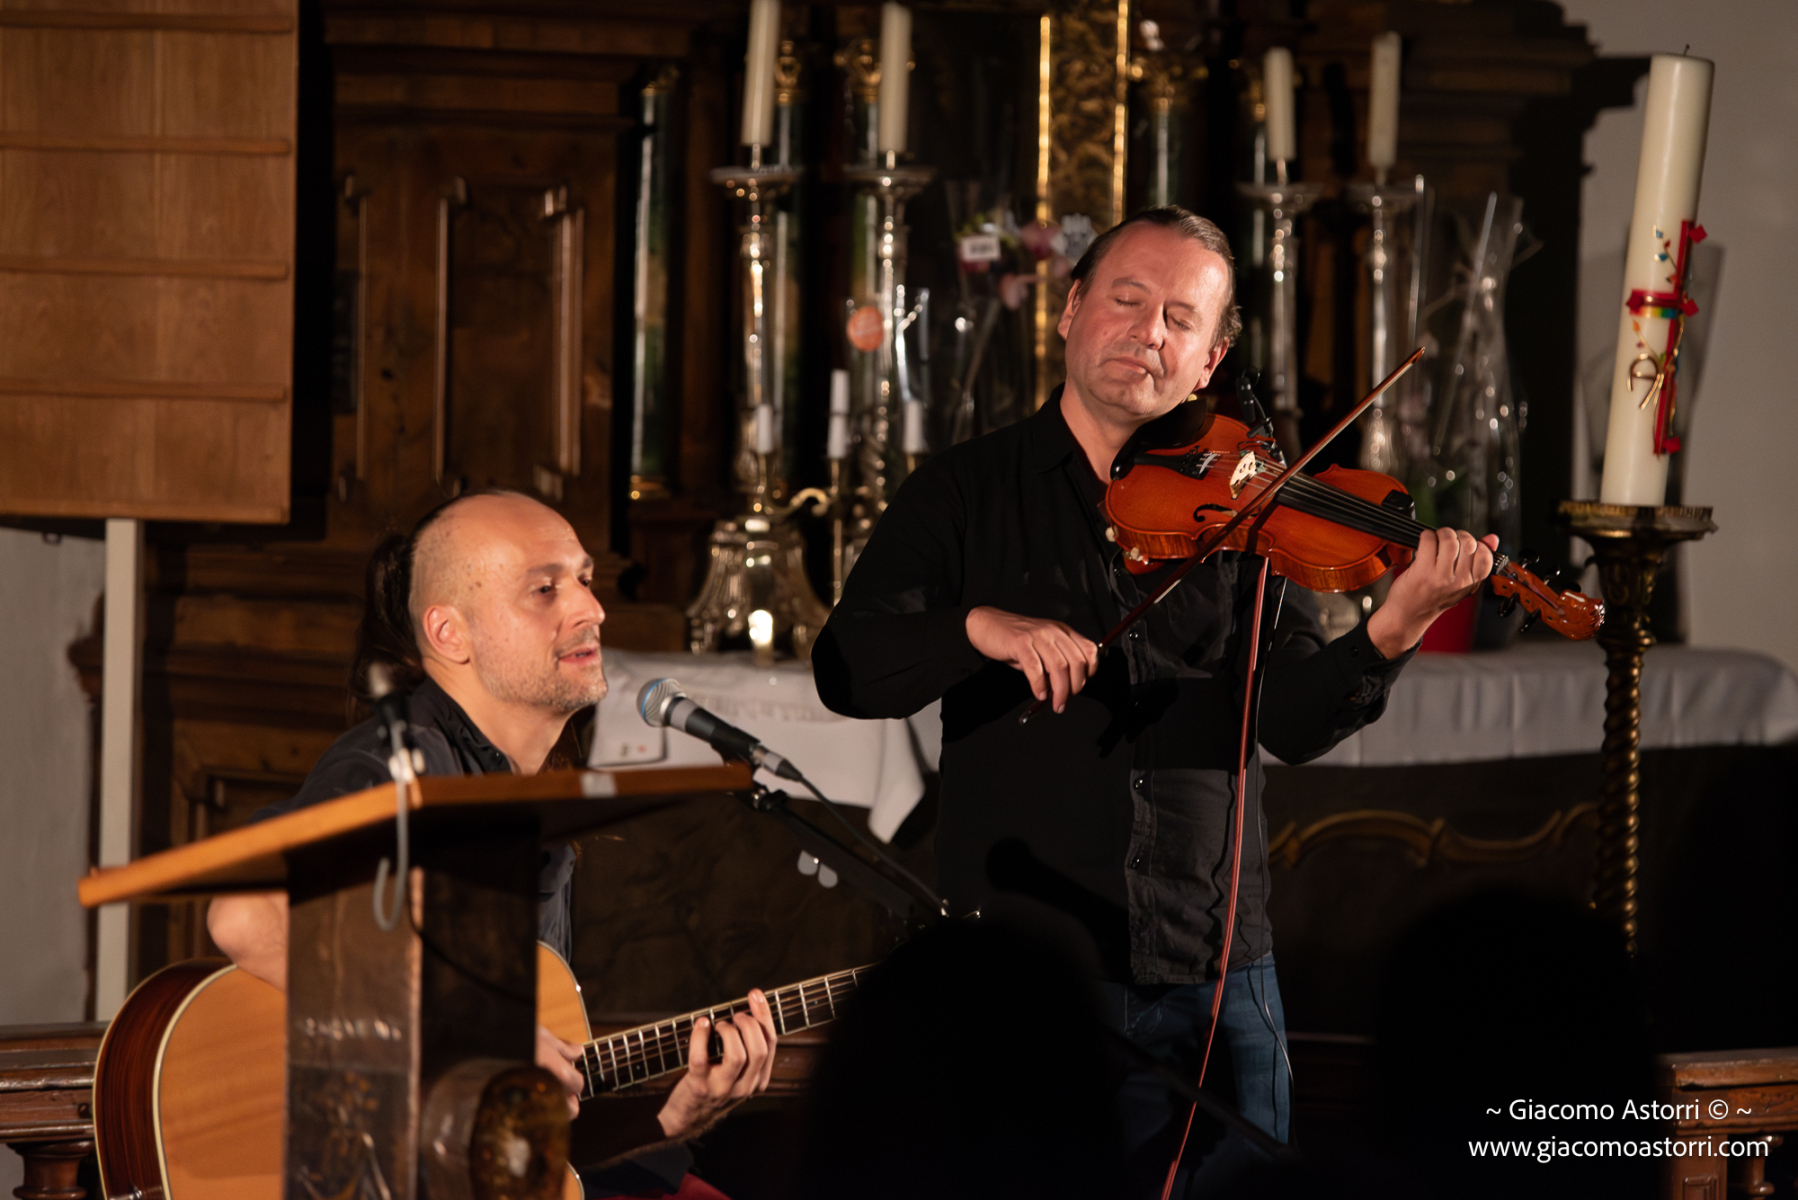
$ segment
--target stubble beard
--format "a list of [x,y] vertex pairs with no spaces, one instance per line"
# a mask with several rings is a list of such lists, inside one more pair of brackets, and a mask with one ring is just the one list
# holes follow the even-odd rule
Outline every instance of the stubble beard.
[[606,696],[608,689],[601,660],[595,660],[595,676],[584,680],[567,676],[559,668],[561,656],[590,644],[598,651],[598,639],[581,640],[555,650],[556,658],[547,671],[532,671],[522,666],[495,662],[488,656],[477,653],[474,666],[480,683],[494,698],[508,704],[518,704],[568,715],[596,704]]

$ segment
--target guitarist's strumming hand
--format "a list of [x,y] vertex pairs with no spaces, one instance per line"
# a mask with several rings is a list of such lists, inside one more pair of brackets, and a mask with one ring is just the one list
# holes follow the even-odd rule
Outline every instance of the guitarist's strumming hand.
[[759,989],[749,992],[750,1013],[742,1013],[715,1027],[724,1052],[721,1062],[712,1062],[708,1048],[714,1023],[703,1017],[696,1021],[689,1049],[689,1069],[670,1094],[657,1118],[670,1141],[695,1137],[743,1100],[766,1089],[771,1078],[777,1036],[766,997]]

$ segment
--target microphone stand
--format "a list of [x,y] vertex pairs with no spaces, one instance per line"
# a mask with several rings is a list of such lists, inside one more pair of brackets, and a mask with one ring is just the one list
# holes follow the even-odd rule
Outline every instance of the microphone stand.
[[928,926],[944,918],[946,907],[941,899],[908,882],[896,881],[861,858],[851,846],[789,808],[790,794],[757,784],[750,791],[738,794],[739,800],[752,810],[770,815],[780,821],[804,850],[895,915],[910,924]]

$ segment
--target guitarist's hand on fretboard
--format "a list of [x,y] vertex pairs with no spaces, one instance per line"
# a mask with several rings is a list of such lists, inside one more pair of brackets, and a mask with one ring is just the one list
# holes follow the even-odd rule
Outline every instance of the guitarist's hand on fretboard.
[[575,1065],[583,1058],[583,1047],[560,1039],[540,1023],[536,1027],[535,1062],[555,1076],[564,1087],[571,1119],[578,1115],[580,1098],[587,1086],[587,1079]]
[[704,1015],[694,1021],[688,1053],[688,1071],[671,1093],[657,1117],[670,1141],[694,1137],[743,1100],[766,1089],[772,1074],[777,1036],[768,1001],[759,989],[749,992],[749,1012],[739,1012],[717,1024]]

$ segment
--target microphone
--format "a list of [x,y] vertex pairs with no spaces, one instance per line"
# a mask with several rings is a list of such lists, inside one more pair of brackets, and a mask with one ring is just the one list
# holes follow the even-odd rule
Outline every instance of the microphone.
[[686,695],[676,680],[664,677],[650,681],[643,686],[638,695],[639,711],[645,722],[652,727],[672,727],[706,742],[725,757],[749,762],[782,778],[802,782],[801,773],[781,756],[766,747],[750,734],[727,723],[699,706]]

